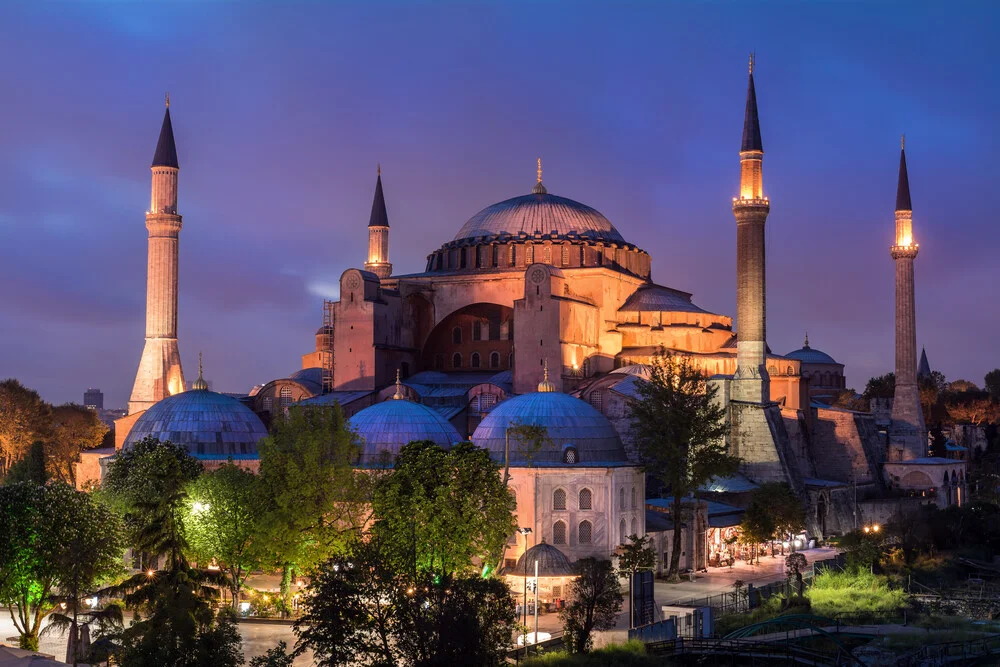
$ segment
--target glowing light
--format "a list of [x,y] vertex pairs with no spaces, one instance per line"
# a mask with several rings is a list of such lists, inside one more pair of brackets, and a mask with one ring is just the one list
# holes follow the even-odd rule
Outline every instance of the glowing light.
[[872,530],[875,532],[879,532],[880,528],[880,526],[879,524],[875,524],[872,526]]
[[194,502],[192,506],[192,510],[194,514],[199,514],[206,511],[210,510],[210,505],[205,503],[198,502]]
[[96,608],[99,602],[99,600],[97,596],[92,597],[87,600],[88,605],[92,608]]
[[155,570],[151,569],[150,568],[147,572],[146,571],[147,577],[151,578],[154,577],[155,573]]
[[245,614],[249,613],[250,609],[251,606],[249,602],[241,602],[240,605],[240,611]]

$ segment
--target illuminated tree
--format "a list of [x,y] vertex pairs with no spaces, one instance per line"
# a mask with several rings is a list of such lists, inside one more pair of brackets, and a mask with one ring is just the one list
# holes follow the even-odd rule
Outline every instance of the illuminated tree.
[[215,560],[228,575],[231,582],[232,603],[234,608],[238,606],[242,586],[250,572],[262,567],[268,556],[268,546],[261,536],[260,525],[267,508],[267,502],[260,479],[255,475],[230,462],[213,471],[202,474],[187,487],[185,527],[191,554],[203,566]]
[[995,400],[1000,400],[1000,367],[987,373],[984,378],[984,388]]
[[46,462],[49,478],[63,481],[71,485],[76,485],[75,464],[79,459],[80,451],[100,447],[108,428],[98,417],[95,411],[76,404],[66,404],[52,408],[52,435],[46,446]]
[[45,441],[51,434],[51,409],[34,390],[28,389],[14,379],[0,381],[0,476],[6,475],[12,465],[26,454],[33,443],[37,441]]
[[570,594],[571,602],[558,613],[564,624],[566,644],[570,651],[576,653],[588,651],[592,644],[592,634],[594,630],[607,630],[615,627],[622,605],[622,596],[618,577],[609,561],[592,558],[584,558],[574,562],[574,570],[577,576],[570,585]]
[[[650,380],[636,384],[640,399],[630,406],[633,422],[633,436],[646,470],[670,489],[673,499],[671,514],[676,526],[680,526],[682,519],[682,499],[714,477],[730,475],[738,471],[739,459],[729,454],[724,439],[728,430],[724,410],[715,399],[716,390],[686,357],[670,355],[661,348],[653,358]],[[674,530],[668,579],[679,581],[678,565],[681,552],[681,532]]]

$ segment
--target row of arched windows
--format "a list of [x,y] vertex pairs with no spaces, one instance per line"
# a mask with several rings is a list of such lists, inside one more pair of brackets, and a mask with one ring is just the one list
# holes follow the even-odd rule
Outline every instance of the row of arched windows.
[[[500,369],[500,352],[494,351],[489,354],[489,369]],[[470,368],[482,368],[482,358],[479,352],[473,352],[470,357]],[[461,368],[463,365],[463,358],[461,353],[455,352],[452,359],[452,368]]]
[[631,528],[630,532],[626,532],[626,522],[625,518],[621,518],[619,526],[619,543],[624,545],[627,541],[627,538],[631,535],[638,535],[637,526],[637,521],[634,516],[631,520]]
[[[618,504],[619,508],[623,510],[629,508],[626,504],[625,487],[619,487],[619,500]],[[635,485],[631,489],[630,501],[631,500],[630,506],[633,510],[637,508],[637,491]]]
[[[567,510],[567,495],[565,490],[561,489],[556,489],[553,494],[553,510]],[[580,510],[592,510],[592,491],[587,488],[579,490],[578,498]]]
[[[593,540],[593,524],[587,520],[583,520],[578,524],[577,541],[580,544],[591,544]],[[557,545],[566,545],[568,539],[566,522],[559,520],[553,524],[553,543]]]

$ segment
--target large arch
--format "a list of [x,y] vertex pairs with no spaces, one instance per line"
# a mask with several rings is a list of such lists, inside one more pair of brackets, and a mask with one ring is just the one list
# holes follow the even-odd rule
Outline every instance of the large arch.
[[912,470],[902,477],[900,484],[903,488],[930,488],[934,486],[934,484],[930,477],[925,472],[918,470]]
[[[421,348],[421,362],[424,369],[441,371],[498,372],[510,369],[509,362],[510,353],[513,349],[513,309],[493,303],[474,303],[458,309],[440,320],[427,336]],[[493,352],[498,354],[499,368],[489,368],[489,361]],[[470,361],[477,352],[480,360],[480,367],[473,368]],[[455,367],[453,360],[458,354],[462,360],[461,367]],[[460,338],[454,334],[456,330],[461,332]]]

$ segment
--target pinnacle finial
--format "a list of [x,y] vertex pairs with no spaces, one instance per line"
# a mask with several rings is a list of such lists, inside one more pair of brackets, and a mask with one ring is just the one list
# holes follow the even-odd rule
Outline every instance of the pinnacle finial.
[[199,355],[199,372],[198,377],[192,385],[190,389],[198,391],[208,391],[208,385],[203,376],[203,360],[202,353],[200,350]]
[[542,182],[542,161],[540,157],[537,158],[537,177],[536,184],[531,191],[535,194],[547,194],[547,191],[545,187]]
[[537,388],[537,392],[556,392],[557,390],[556,386],[549,380],[549,371],[547,362],[547,358],[543,358],[543,380],[539,384]]
[[749,74],[753,74],[755,62],[755,53],[751,52],[749,56]]
[[809,348],[809,341],[808,332],[806,331],[805,335],[804,348]]
[[537,183],[540,184],[542,183],[542,161],[539,156],[537,159]]
[[901,150],[905,150],[905,133],[903,134],[901,134]]
[[170,105],[170,97],[169,92],[165,92],[165,107],[169,109]]
[[377,163],[377,175],[380,176],[381,174],[381,168],[380,163],[381,162]]
[[405,398],[402,389],[401,376],[401,372],[399,368],[397,368],[396,377],[396,390],[392,398],[396,400],[401,400]]
[[543,380],[547,382],[549,379],[549,371],[547,362],[547,358],[545,358],[543,362]]
[[199,353],[199,376],[200,378],[203,374],[203,354],[200,350]]

